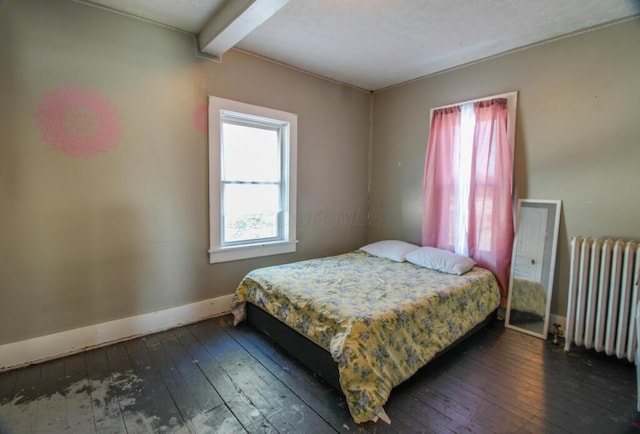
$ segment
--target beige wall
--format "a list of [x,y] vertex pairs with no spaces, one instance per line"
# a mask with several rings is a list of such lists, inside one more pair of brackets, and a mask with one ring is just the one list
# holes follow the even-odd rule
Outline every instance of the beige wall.
[[422,181],[430,108],[516,89],[519,93],[515,158],[515,186],[517,198],[559,199],[563,201],[557,273],[551,312],[565,316],[567,300],[569,238],[576,235],[640,238],[640,202],[638,192],[640,183],[640,20],[635,20],[531,48],[374,94],[372,212],[375,217],[368,235],[369,240],[396,238],[419,243]]
[[[361,245],[366,238],[367,170],[370,95],[238,52],[226,53],[221,64],[195,59],[191,36],[66,0],[10,0],[0,3],[0,344],[175,306],[232,293],[242,276],[252,268],[348,251]],[[193,126],[192,112],[210,94],[297,113],[299,117],[298,164],[298,253],[212,265],[208,265],[207,148],[206,137]],[[41,137],[33,115],[44,94],[66,85],[80,86],[97,90],[117,106],[125,129],[117,148],[96,158],[73,158],[53,149]]]

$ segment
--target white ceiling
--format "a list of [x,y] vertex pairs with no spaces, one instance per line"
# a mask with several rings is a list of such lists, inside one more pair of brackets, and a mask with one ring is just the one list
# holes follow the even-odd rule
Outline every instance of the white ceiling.
[[[516,49],[640,15],[640,0],[290,0],[284,6],[237,43],[236,47],[334,80],[369,90],[376,90],[504,53]],[[226,3],[240,0],[94,0],[86,1],[177,28],[197,35]]]

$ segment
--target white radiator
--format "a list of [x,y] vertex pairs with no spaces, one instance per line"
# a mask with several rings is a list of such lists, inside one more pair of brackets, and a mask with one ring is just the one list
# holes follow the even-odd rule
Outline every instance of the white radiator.
[[621,359],[626,357],[631,363],[635,360],[637,343],[635,321],[638,296],[638,283],[640,276],[640,245],[632,241],[617,241],[577,237],[571,239],[570,256],[570,273],[566,328],[565,335],[565,351],[569,351],[572,342],[579,346],[584,346],[609,355],[615,355]]

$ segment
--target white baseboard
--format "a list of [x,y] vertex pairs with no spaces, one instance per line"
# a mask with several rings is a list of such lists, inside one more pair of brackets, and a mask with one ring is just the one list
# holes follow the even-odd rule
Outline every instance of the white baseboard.
[[11,343],[0,345],[0,372],[11,369],[68,355],[90,349],[191,323],[230,312],[233,294],[228,295],[190,304],[88,326]]

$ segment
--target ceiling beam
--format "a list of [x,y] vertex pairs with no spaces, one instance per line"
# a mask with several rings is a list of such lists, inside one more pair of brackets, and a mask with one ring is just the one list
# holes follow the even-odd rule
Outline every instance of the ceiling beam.
[[290,0],[228,0],[222,7],[206,24],[198,36],[198,43],[200,51],[209,55],[220,58],[228,50],[239,42],[252,31],[283,7]]

